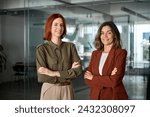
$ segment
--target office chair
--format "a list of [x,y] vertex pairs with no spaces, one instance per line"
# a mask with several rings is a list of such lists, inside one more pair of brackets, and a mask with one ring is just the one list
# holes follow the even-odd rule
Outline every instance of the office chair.
[[23,62],[16,62],[14,66],[13,64],[13,69],[14,73],[13,76],[15,81],[22,80],[24,80],[25,76],[26,78],[27,72],[26,68]]

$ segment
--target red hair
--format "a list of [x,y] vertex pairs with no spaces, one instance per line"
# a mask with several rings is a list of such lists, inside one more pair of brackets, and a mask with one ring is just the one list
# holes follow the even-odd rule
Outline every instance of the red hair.
[[52,34],[51,35],[51,30],[52,24],[55,19],[60,18],[63,20],[64,31],[60,38],[62,39],[66,34],[66,24],[65,19],[61,14],[57,13],[50,15],[47,20],[45,24],[44,38],[44,40],[51,40]]

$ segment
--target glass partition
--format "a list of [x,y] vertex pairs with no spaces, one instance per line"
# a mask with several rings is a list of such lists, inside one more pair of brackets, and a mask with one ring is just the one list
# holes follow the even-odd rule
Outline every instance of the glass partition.
[[[35,52],[36,48],[39,44],[43,43],[43,37],[44,25],[46,20],[49,15],[56,12],[61,13],[65,17],[67,24],[67,34],[63,41],[71,42],[75,43],[78,53],[82,61],[83,71],[84,72],[88,66],[91,56],[92,51],[95,50],[93,43],[98,29],[103,22],[112,20],[117,26],[121,34],[122,41],[123,47],[128,51],[125,78],[124,82],[130,96],[130,99],[146,99],[147,97],[138,96],[141,95],[146,95],[146,91],[144,90],[147,87],[147,77],[149,77],[150,51],[150,18],[150,14],[149,10],[150,2],[147,0],[139,0],[135,1],[127,0],[109,0],[105,1],[101,0],[91,0],[87,1],[77,0],[23,0],[19,3],[15,1],[12,6],[12,2],[1,1],[0,4],[1,9],[0,16],[0,43],[2,46],[0,49],[4,51],[2,56],[2,51],[0,51],[0,72],[1,82],[9,82],[12,87],[20,88],[19,93],[13,92],[14,97],[11,99],[39,99],[40,93],[40,89],[42,84],[37,82],[36,68],[35,59]],[[78,80],[74,81],[74,86],[76,91],[82,90],[86,87],[84,83],[83,75]],[[134,81],[138,82],[136,78],[141,79],[140,82],[146,83],[139,90],[143,90],[143,94],[139,93],[133,94],[134,90],[138,88],[130,86],[135,86]],[[22,74],[22,78],[21,82],[18,82],[19,77],[14,78],[15,71],[17,68],[13,67],[16,65],[22,66],[19,70],[19,75]],[[23,96],[18,97],[16,96],[23,92]],[[5,59],[5,54],[7,57],[7,62]],[[128,90],[132,87],[132,91]],[[16,81],[15,83],[10,82],[12,81]]]

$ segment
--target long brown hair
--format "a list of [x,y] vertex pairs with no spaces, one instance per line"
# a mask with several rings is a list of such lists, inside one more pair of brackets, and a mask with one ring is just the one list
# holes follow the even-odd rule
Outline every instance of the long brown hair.
[[60,18],[63,20],[64,31],[60,38],[62,39],[66,34],[66,24],[65,19],[62,15],[58,13],[53,13],[55,14],[50,15],[47,20],[45,24],[44,38],[44,40],[51,40],[52,34],[51,35],[51,30],[52,24],[55,19]]
[[121,42],[122,44],[121,40],[120,33],[116,25],[111,21],[107,21],[107,22],[102,23],[98,30],[97,34],[95,38],[94,45],[95,43],[95,48],[98,50],[100,50],[104,48],[104,46],[102,42],[101,41],[100,34],[101,36],[101,31],[104,26],[109,26],[111,29],[114,36],[113,43],[113,47],[118,48],[122,48]]

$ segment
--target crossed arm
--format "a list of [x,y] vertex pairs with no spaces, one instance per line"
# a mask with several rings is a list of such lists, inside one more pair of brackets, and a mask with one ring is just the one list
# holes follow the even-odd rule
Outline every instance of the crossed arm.
[[[86,71],[84,77],[85,79],[92,80],[93,79],[93,75],[90,71]],[[116,74],[117,72],[117,68],[115,67],[111,73],[111,76]]]
[[[40,74],[47,75],[55,78],[56,77],[60,77],[60,75],[59,71],[54,71],[49,69],[45,67],[39,67],[38,72]],[[71,69],[80,67],[82,65],[78,62],[73,62]]]
[[[116,59],[115,62],[116,60],[115,65],[113,69],[110,74],[111,75],[94,75],[92,72],[93,59],[90,63],[88,69],[88,71],[86,71],[84,77],[86,81],[86,84],[90,86],[99,86],[110,87],[114,87],[118,85],[120,82],[121,84],[125,71],[126,57],[127,53],[124,49],[124,51],[118,51],[116,54],[117,61]],[[92,57],[94,57],[93,55]]]

